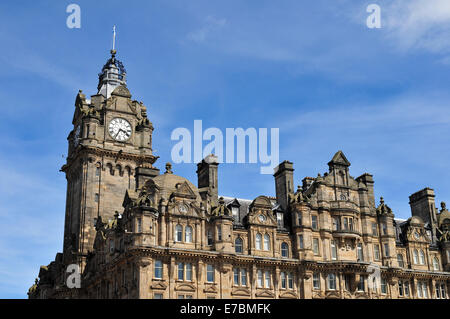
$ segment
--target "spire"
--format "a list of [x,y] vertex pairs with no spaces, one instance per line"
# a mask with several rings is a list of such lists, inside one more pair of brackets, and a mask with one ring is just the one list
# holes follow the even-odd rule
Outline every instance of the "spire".
[[113,42],[111,52],[111,57],[102,68],[102,71],[99,75],[98,94],[100,94],[107,98],[110,98],[111,94],[117,87],[122,85],[126,87],[126,71],[121,61],[119,61],[116,57],[117,52],[115,48],[116,44],[116,25],[113,28]]

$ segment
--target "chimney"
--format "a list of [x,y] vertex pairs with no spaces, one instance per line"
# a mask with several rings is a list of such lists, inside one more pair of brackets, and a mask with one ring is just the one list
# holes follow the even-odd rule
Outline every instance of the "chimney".
[[160,175],[160,173],[159,169],[155,168],[139,167],[136,168],[135,177],[136,185],[136,189],[138,189],[145,185],[146,181],[159,175]]
[[209,155],[198,164],[197,174],[198,178],[198,185],[199,191],[201,196],[204,201],[209,198],[211,207],[218,207],[218,166],[219,164],[217,155]]
[[283,210],[287,209],[289,201],[289,194],[294,194],[293,175],[294,170],[293,167],[293,163],[288,161],[284,161],[275,169],[275,173],[274,175],[275,179],[276,193],[277,202],[279,203]]
[[434,189],[426,188],[413,194],[409,197],[412,216],[416,216],[422,219],[424,223],[429,223],[432,229],[433,240],[436,238],[436,230],[435,230],[437,222],[435,203],[435,196]]

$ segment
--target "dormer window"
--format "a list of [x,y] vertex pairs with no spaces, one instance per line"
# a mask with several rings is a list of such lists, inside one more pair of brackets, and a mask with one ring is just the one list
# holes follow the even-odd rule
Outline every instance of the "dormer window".
[[283,213],[277,213],[277,221],[278,227],[282,227],[284,226],[283,217]]
[[232,215],[235,221],[238,221],[239,219],[239,208],[234,206],[230,209],[232,210]]

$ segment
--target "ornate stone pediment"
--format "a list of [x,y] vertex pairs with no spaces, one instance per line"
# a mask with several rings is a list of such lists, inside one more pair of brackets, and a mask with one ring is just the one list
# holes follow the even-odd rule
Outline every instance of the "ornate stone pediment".
[[248,224],[252,224],[277,227],[277,223],[274,214],[272,210],[272,204],[269,198],[265,196],[260,196],[253,201],[249,208],[249,213],[246,217]]
[[194,292],[195,290],[195,288],[193,284],[183,283],[178,285],[177,286],[175,289],[177,291],[181,291]]
[[196,199],[196,195],[187,182],[183,182],[185,183],[180,183],[175,186],[177,188],[176,189],[172,194],[172,196],[183,198],[192,199]]
[[236,288],[232,290],[231,295],[236,296],[243,296],[247,297],[250,296],[251,293],[250,293],[249,289],[245,288]]
[[286,291],[288,292],[284,292],[279,295],[279,298],[293,299],[297,299],[298,298],[297,294],[291,291]]
[[254,295],[257,297],[268,298],[275,298],[275,296],[273,292],[271,291],[265,290],[263,291],[258,292]]
[[167,284],[165,282],[161,282],[160,281],[153,283],[150,287],[151,289],[160,290],[165,290],[167,288]]
[[207,293],[217,293],[217,289],[216,286],[212,285],[210,285],[204,289],[204,292]]

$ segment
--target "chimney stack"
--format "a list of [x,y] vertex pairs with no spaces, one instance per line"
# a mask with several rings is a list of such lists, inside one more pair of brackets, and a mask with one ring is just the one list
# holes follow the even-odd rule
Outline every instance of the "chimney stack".
[[275,179],[276,193],[277,202],[279,203],[283,210],[287,209],[289,202],[289,194],[294,194],[293,176],[294,168],[292,163],[288,161],[284,161],[275,169],[275,173],[274,175]]
[[211,154],[206,157],[201,163],[198,163],[197,176],[198,174],[198,185],[199,191],[203,201],[207,201],[208,196],[211,207],[218,207],[218,166],[219,164],[217,156]]

